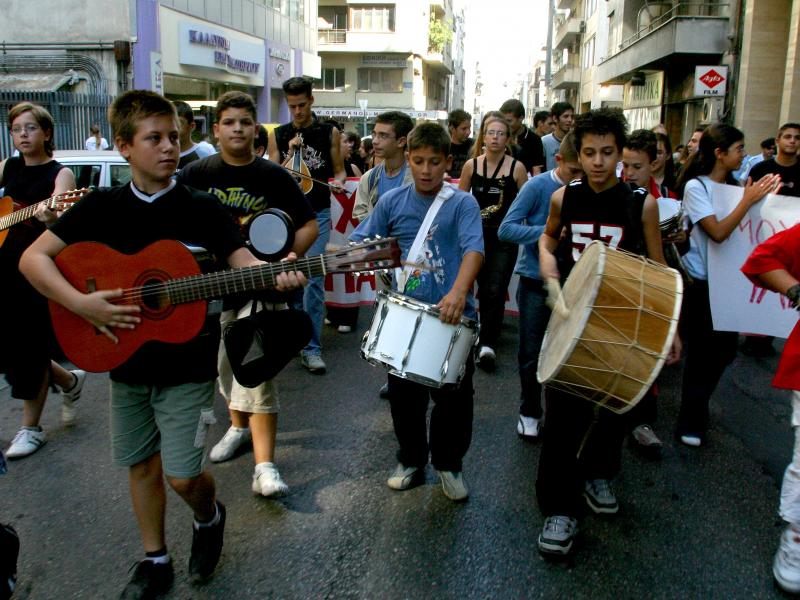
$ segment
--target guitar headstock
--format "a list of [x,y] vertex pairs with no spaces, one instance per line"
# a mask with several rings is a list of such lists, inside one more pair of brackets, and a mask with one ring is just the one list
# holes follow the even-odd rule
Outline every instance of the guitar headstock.
[[326,273],[340,273],[370,271],[394,268],[400,266],[401,251],[396,238],[382,238],[384,239],[366,240],[361,243],[333,252],[324,255]]
[[89,193],[92,189],[84,187],[84,188],[70,190],[54,196],[47,201],[47,207],[52,210],[57,211],[62,211],[67,209],[80,199]]

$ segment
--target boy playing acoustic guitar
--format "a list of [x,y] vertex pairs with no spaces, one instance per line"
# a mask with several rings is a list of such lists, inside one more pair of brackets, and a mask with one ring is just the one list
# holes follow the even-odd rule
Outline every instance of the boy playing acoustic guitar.
[[[209,317],[201,334],[181,345],[149,341],[111,373],[111,422],[112,454],[115,465],[128,467],[132,501],[146,555],[123,592],[122,598],[150,598],[169,590],[174,574],[165,543],[164,527],[166,499],[163,477],[194,512],[193,539],[188,571],[192,582],[203,582],[211,576],[221,555],[226,508],[216,499],[214,479],[202,466],[207,428],[214,420],[213,405],[219,330],[219,320]],[[144,317],[139,306],[113,302],[122,296],[122,289],[81,293],[66,280],[53,260],[67,245],[89,240],[99,242],[125,254],[136,254],[157,240],[170,239],[206,248],[233,268],[261,264],[244,246],[237,225],[214,196],[177,184],[172,178],[178,163],[179,150],[177,117],[173,105],[159,94],[135,89],[119,96],[108,110],[117,148],[131,165],[131,184],[96,191],[82,200],[30,246],[19,263],[21,271],[41,293],[83,318],[116,343],[118,334],[130,336]],[[301,273],[291,272],[278,275],[275,288],[288,291],[307,282]],[[171,256],[163,256],[164,267],[168,269]]]

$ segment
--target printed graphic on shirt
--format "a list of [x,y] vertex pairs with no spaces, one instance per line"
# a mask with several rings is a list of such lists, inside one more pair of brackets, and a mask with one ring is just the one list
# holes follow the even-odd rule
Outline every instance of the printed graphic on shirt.
[[429,271],[436,283],[440,285],[445,285],[445,262],[443,258],[439,246],[432,241],[438,228],[438,224],[431,226],[423,243],[422,249],[415,262],[422,262],[425,266],[425,270],[417,269],[411,272],[404,288],[404,292],[411,292],[419,288],[423,282],[423,278],[427,276],[425,271]]
[[240,225],[245,225],[253,215],[268,208],[268,204],[264,196],[255,196],[246,191],[243,187],[233,187],[222,189],[211,187],[208,191],[219,199],[222,204],[227,207],[239,211],[248,211],[247,215],[233,215],[237,219]]
[[[313,171],[321,169],[325,167],[326,163],[323,157],[322,151],[315,150],[311,145],[303,145],[302,150],[302,158],[309,170]],[[284,153],[284,162],[289,156],[288,151]]]
[[586,246],[596,240],[600,240],[612,249],[616,249],[624,237],[624,228],[618,225],[612,224],[605,224],[594,222],[574,222],[571,224],[572,236],[572,252],[573,260],[577,262]]

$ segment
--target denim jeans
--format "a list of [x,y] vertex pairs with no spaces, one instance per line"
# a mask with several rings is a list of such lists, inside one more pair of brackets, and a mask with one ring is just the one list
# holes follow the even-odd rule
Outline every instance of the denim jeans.
[[519,342],[518,361],[521,390],[520,398],[521,402],[520,414],[527,417],[542,418],[542,386],[537,380],[537,370],[540,351],[544,336],[549,321],[551,310],[546,306],[547,294],[541,280],[520,276],[517,292],[517,300],[519,312]]
[[[321,335],[325,312],[324,284],[325,276],[311,277],[303,293],[303,309],[310,316],[313,327],[312,337],[308,345],[303,350],[304,355],[320,355],[322,350],[321,341]],[[307,252],[307,256],[316,256],[324,253],[330,237],[330,229],[331,225],[330,208],[316,212],[316,217],[320,234]]]

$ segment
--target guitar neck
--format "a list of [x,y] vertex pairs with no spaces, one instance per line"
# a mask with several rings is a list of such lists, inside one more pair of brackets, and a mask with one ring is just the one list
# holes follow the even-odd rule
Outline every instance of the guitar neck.
[[43,205],[52,210],[62,210],[71,206],[72,202],[65,202],[61,200],[61,196],[55,196],[43,201],[37,202],[19,210],[13,212],[0,218],[0,231],[8,229],[22,222],[34,217],[35,212],[39,205]]
[[[324,254],[312,257],[301,258],[293,262],[266,263],[261,265],[228,270],[176,279],[163,284],[172,303],[177,304],[222,297],[233,294],[271,289],[275,287],[278,275],[291,271],[300,271],[308,277],[322,276],[327,273]],[[144,286],[143,291],[147,291],[148,286]]]

